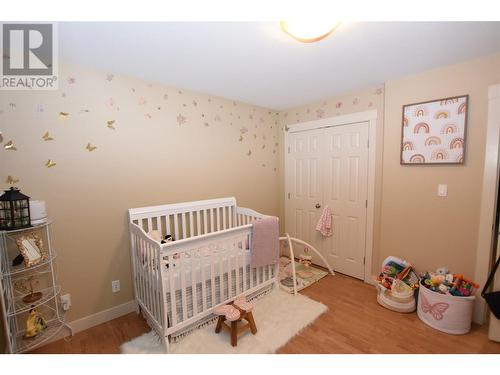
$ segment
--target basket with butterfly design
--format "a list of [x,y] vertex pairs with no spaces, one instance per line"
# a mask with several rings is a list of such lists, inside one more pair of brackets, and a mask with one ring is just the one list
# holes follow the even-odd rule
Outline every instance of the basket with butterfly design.
[[470,330],[475,296],[455,296],[447,294],[441,294],[425,287],[421,280],[421,285],[419,289],[417,308],[417,314],[422,321],[431,327],[446,333],[459,335],[468,333]]

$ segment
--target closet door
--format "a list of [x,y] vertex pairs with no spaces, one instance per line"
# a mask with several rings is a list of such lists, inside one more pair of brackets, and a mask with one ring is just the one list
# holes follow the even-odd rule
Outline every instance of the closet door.
[[[321,213],[323,191],[322,168],[323,170],[324,129],[320,129],[288,134],[288,150],[286,150],[286,178],[287,190],[285,200],[286,230],[291,236],[304,240],[320,250],[323,242],[321,236],[315,229],[317,223]],[[303,250],[294,247],[297,254]],[[317,264],[320,259],[313,259]]]
[[329,206],[332,211],[333,236],[325,238],[321,251],[334,270],[347,275],[362,279],[364,278],[364,265],[365,249],[367,202],[368,156],[368,122],[329,127],[325,129],[324,157],[324,204]]

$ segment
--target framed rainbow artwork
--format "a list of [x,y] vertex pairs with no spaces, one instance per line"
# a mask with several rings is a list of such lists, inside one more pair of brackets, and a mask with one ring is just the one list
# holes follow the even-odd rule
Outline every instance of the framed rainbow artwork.
[[463,95],[436,100],[404,105],[402,111],[401,164],[463,164],[465,155],[468,95]]

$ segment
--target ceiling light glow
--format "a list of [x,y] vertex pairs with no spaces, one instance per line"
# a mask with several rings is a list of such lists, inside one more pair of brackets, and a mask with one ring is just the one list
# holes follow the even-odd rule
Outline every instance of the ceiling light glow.
[[305,43],[310,43],[319,41],[330,35],[340,24],[340,22],[324,21],[281,21],[280,26],[283,31],[298,41]]

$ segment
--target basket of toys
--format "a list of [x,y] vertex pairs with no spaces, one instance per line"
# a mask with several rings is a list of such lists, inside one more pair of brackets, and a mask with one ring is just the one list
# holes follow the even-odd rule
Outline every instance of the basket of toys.
[[412,266],[406,261],[396,257],[390,256],[384,260],[381,273],[377,278],[377,302],[382,306],[393,311],[404,313],[409,313],[415,311],[416,305],[414,294],[415,289],[419,288],[419,281],[418,277],[413,270]]
[[446,333],[459,335],[468,333],[470,330],[475,296],[473,295],[478,285],[459,274],[452,274],[442,267],[435,272],[427,272],[421,275],[417,309],[417,314],[422,321],[431,327]]

